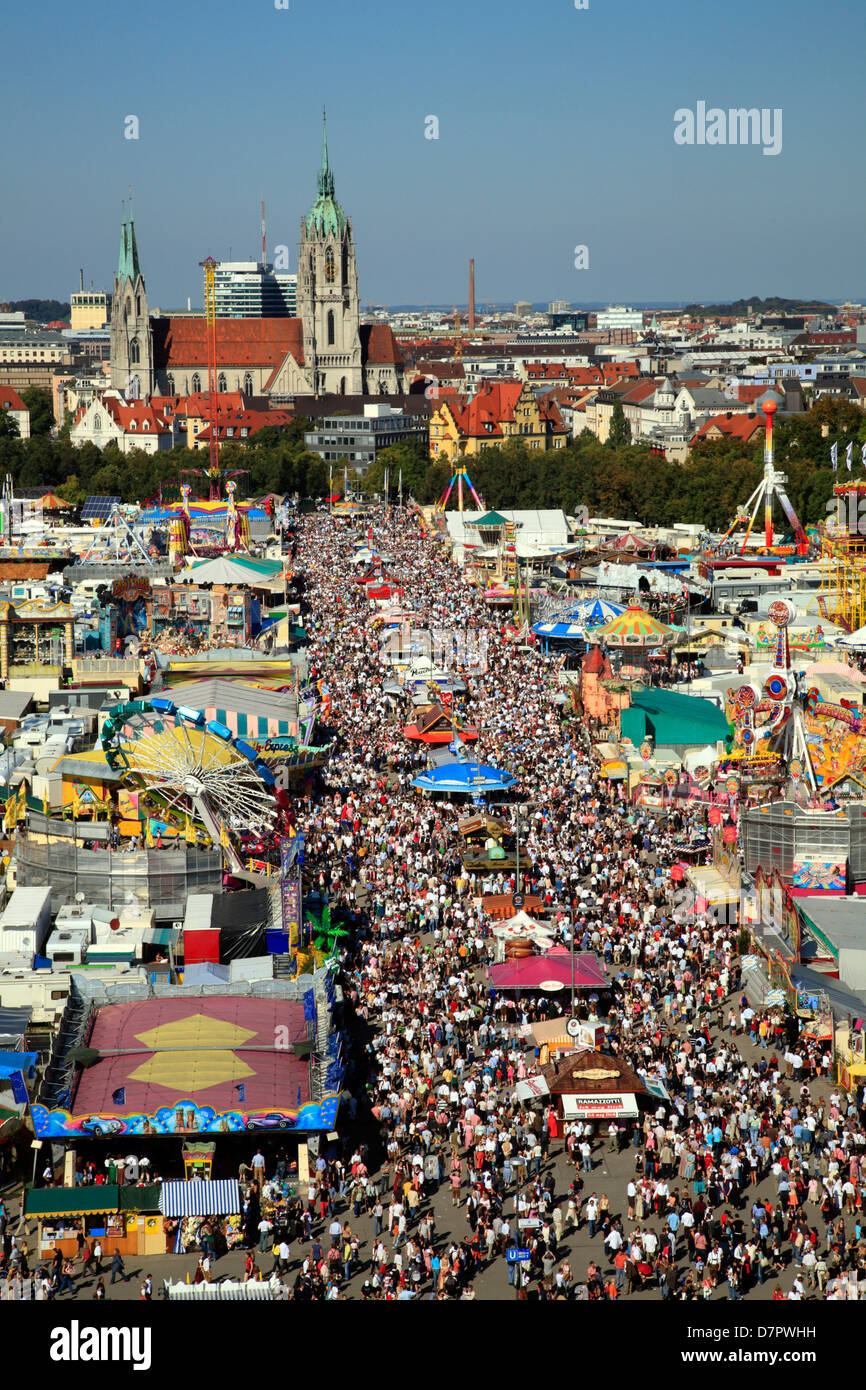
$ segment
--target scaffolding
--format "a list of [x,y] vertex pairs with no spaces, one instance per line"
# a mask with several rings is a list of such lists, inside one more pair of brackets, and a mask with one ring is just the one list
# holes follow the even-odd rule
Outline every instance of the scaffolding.
[[866,536],[860,534],[859,513],[861,497],[866,496],[866,484],[844,483],[834,487],[837,503],[837,518],[819,527],[820,543],[821,587],[819,605],[822,616],[852,633],[866,625]]

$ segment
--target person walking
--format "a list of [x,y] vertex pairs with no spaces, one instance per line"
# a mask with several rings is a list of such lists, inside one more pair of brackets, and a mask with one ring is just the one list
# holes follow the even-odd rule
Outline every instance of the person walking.
[[123,1259],[119,1251],[116,1250],[112,1258],[110,1283],[113,1285],[118,1276],[122,1278],[125,1283],[127,1280]]

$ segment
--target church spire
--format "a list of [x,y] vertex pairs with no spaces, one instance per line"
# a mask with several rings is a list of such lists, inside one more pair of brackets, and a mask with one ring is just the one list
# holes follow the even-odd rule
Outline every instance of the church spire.
[[120,243],[118,256],[117,275],[118,280],[122,280],[125,275],[125,269],[127,262],[127,228],[125,210],[125,203],[122,201],[122,216],[120,236]]
[[317,181],[317,199],[306,219],[307,234],[312,234],[315,229],[322,237],[331,233],[340,237],[347,226],[346,216],[335,197],[335,189],[334,176],[329,164],[327,140],[326,113],[323,107],[323,133],[322,160]]
[[323,106],[323,132],[322,161],[318,179],[318,196],[334,198],[334,178],[329,166],[327,138],[326,110]]
[[140,274],[140,267],[132,211],[132,192],[130,187],[129,208],[129,260],[131,268],[131,277],[134,281]]

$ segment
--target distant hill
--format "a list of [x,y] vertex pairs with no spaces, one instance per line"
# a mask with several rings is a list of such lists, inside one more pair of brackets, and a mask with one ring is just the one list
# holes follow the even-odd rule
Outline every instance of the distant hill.
[[0,305],[0,309],[4,312],[14,312],[23,311],[26,317],[41,323],[46,323],[58,320],[68,320],[70,316],[70,304],[54,300],[32,299],[27,299],[19,301],[10,301]]
[[756,298],[742,299],[726,304],[707,305],[693,304],[686,305],[686,312],[694,314],[711,314],[723,316],[740,316],[745,317],[750,307],[755,314],[781,313],[790,314],[837,312],[836,306],[820,301],[806,301],[776,297],[764,299]]

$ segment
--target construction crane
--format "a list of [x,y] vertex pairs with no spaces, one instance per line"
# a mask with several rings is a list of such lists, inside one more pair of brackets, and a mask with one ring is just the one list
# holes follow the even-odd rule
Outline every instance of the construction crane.
[[201,264],[205,273],[205,310],[208,382],[209,444],[209,461],[207,473],[210,483],[210,500],[218,500],[220,496],[220,476],[218,430],[218,413],[216,347],[215,272],[217,261],[210,255]]

